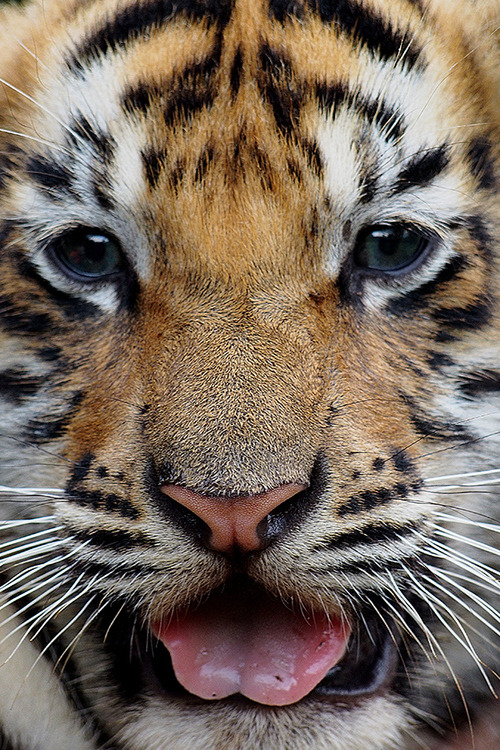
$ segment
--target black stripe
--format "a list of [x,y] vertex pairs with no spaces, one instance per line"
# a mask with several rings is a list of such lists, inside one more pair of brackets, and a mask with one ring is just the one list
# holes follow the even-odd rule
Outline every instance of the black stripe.
[[147,38],[148,33],[154,28],[162,25],[182,15],[194,20],[207,20],[211,23],[218,23],[219,27],[224,27],[229,19],[232,3],[228,0],[151,0],[147,3],[142,0],[138,0],[117,13],[83,42],[68,61],[68,66],[73,73],[81,70],[84,64],[105,53],[110,49],[115,49],[131,39],[140,37]]
[[99,205],[103,210],[108,211],[115,210],[116,206],[107,188],[109,188],[102,176],[95,176],[92,186],[94,195]]
[[358,494],[351,496],[337,508],[337,516],[342,517],[349,515],[355,515],[359,513],[363,513],[391,502],[395,496],[392,490],[386,487],[375,490],[366,490]]
[[45,381],[44,378],[30,374],[28,370],[21,368],[12,368],[0,372],[0,397],[15,404],[21,404],[24,400],[37,394],[38,390],[43,387]]
[[72,144],[81,148],[80,140],[82,139],[91,146],[93,151],[101,158],[102,162],[108,165],[113,158],[116,148],[116,143],[114,139],[111,135],[100,130],[96,124],[91,122],[88,118],[83,115],[79,115],[70,125],[70,129],[78,135],[76,139],[72,133],[69,133],[68,137]]
[[200,183],[202,182],[206,174],[209,167],[213,160],[214,156],[214,149],[209,143],[203,150],[198,160],[194,175],[194,181]]
[[301,19],[304,14],[304,8],[301,0],[270,0],[269,5],[269,14],[271,18],[273,18],[283,24],[287,19],[295,17]]
[[389,301],[385,308],[389,313],[397,315],[406,315],[428,304],[428,298],[441,290],[441,286],[447,283],[459,275],[463,269],[468,266],[468,262],[464,256],[459,255],[451,258],[438,273],[435,278],[426,282],[419,287],[397,297]]
[[423,437],[449,441],[452,442],[461,442],[474,439],[472,435],[461,425],[432,418],[428,416],[413,412],[410,416],[413,425],[417,433]]
[[490,263],[493,258],[495,253],[495,242],[491,233],[488,229],[482,216],[478,215],[473,215],[465,218],[463,222],[467,228],[470,238],[485,260]]
[[29,177],[52,198],[63,197],[69,195],[78,198],[73,185],[73,176],[71,170],[53,158],[41,156],[31,156],[28,160],[25,167],[25,174]]
[[374,122],[379,126],[387,140],[396,140],[400,138],[404,129],[404,122],[401,113],[387,105],[383,100],[368,100],[355,90],[351,90],[341,83],[331,84],[321,83],[316,86],[315,93],[320,106],[328,116],[334,117],[338,109],[344,104],[356,112],[370,123]]
[[474,330],[479,329],[487,325],[491,319],[491,305],[486,299],[478,299],[477,301],[464,307],[444,308],[437,310],[433,313],[433,317],[440,325],[460,330]]
[[11,297],[7,295],[0,294],[0,327],[7,331],[22,335],[39,335],[47,333],[57,334],[58,328],[56,321],[49,315],[44,312],[33,312],[33,299],[29,296],[20,300],[18,294]]
[[395,468],[398,472],[405,473],[413,473],[415,470],[415,466],[413,462],[407,453],[404,449],[393,449],[391,456],[392,462]]
[[413,157],[407,165],[402,169],[397,178],[394,187],[395,192],[401,192],[408,189],[419,187],[429,184],[432,180],[445,170],[449,163],[450,157],[448,145],[444,144],[440,146],[426,151]]
[[262,74],[258,83],[263,97],[271,106],[276,124],[280,132],[286,136],[293,135],[299,119],[302,95],[294,79],[291,63],[288,58],[278,52],[265,43],[261,48],[260,55]]
[[66,526],[66,531],[70,534],[71,538],[90,543],[91,545],[116,551],[129,551],[138,546],[150,548],[156,546],[156,541],[140,532],[131,532],[123,530],[87,529],[76,529],[73,527]]
[[180,74],[170,81],[168,88],[168,94],[163,113],[165,124],[169,126],[191,118],[202,110],[211,106],[216,92],[214,86],[214,77],[220,65],[221,49],[220,41],[218,42],[211,55],[201,62],[192,65],[184,69]]
[[157,186],[161,173],[165,166],[168,155],[165,149],[155,150],[153,148],[141,153],[141,158],[147,182],[151,188],[155,188]]
[[231,66],[230,75],[230,87],[231,95],[234,100],[238,94],[240,88],[241,80],[243,69],[243,57],[242,53],[241,48],[238,48],[235,55]]
[[88,476],[91,467],[95,459],[95,455],[89,452],[86,452],[79,461],[75,463],[69,482],[71,487],[77,483],[83,481]]
[[45,415],[29,420],[23,431],[23,438],[31,443],[42,444],[49,442],[63,436],[65,433],[69,424],[73,418],[84,396],[83,392],[79,391],[74,393],[67,408],[66,412],[62,415],[54,417],[52,414]]
[[384,60],[396,58],[404,59],[407,64],[414,66],[418,63],[422,53],[415,41],[408,38],[406,34],[394,29],[389,20],[385,19],[356,0],[306,0],[312,10],[318,13],[323,23],[333,24],[344,32],[352,36],[355,41],[363,45],[378,57]]
[[350,548],[361,545],[372,545],[387,542],[398,541],[412,534],[422,526],[416,522],[411,522],[403,526],[399,524],[391,523],[373,523],[351,531],[342,533],[325,540],[314,546],[314,551],[350,549]]
[[483,135],[472,140],[468,148],[467,156],[472,173],[478,181],[481,188],[488,190],[495,188],[497,184],[495,162],[493,154],[493,146],[490,140]]
[[487,393],[496,393],[500,392],[500,372],[492,370],[479,370],[477,371],[468,373],[460,376],[460,383],[459,387],[462,394],[469,398],[480,397]]
[[137,520],[141,515],[130,499],[113,493],[105,493],[98,491],[87,490],[81,489],[72,483],[68,484],[67,500],[77,505],[97,511],[103,511],[108,513],[117,514],[123,517],[133,520]]
[[432,350],[428,352],[427,361],[431,369],[439,372],[442,368],[447,367],[454,365],[454,361],[449,355],[438,352]]
[[214,78],[220,63],[221,48],[218,42],[211,54],[202,61],[188,66],[164,83],[140,81],[127,89],[122,98],[122,108],[129,113],[141,113],[147,116],[152,107],[163,108],[163,120],[167,126],[172,126],[192,118],[202,110],[212,105],[216,92],[214,85]]
[[408,407],[411,421],[417,433],[425,438],[432,438],[450,441],[461,441],[474,439],[472,435],[460,424],[444,421],[426,413],[421,409],[413,398],[406,393],[400,392],[400,396],[402,400]]

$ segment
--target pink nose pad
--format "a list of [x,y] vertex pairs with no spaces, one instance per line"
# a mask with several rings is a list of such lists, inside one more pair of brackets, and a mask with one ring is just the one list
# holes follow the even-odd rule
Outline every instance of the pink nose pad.
[[235,497],[213,496],[199,494],[180,486],[168,484],[161,487],[162,492],[192,512],[205,522],[211,530],[210,547],[216,551],[227,552],[237,548],[244,552],[252,552],[262,548],[263,544],[257,533],[257,526],[269,513],[294,496],[306,489],[307,485],[298,484],[286,484],[261,494]]

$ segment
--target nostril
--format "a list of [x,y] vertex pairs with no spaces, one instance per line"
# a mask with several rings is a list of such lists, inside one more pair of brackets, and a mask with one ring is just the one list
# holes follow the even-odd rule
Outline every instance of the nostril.
[[[194,531],[199,540],[207,546],[217,551],[228,553],[237,549],[241,552],[250,552],[260,550],[279,534],[279,528],[285,528],[281,515],[272,516],[272,512],[303,492],[307,488],[304,484],[290,483],[257,495],[243,495],[232,497],[203,495],[177,485],[168,484],[161,487],[161,491],[179,506],[177,511],[194,517]],[[205,534],[199,534],[204,526],[209,531],[208,540]],[[203,527],[198,526],[201,520]]]
[[307,497],[310,489],[304,486],[304,489],[293,496],[266,515],[259,523],[256,530],[263,547],[269,546],[272,542],[281,537],[288,531],[298,525],[305,514],[307,509]]

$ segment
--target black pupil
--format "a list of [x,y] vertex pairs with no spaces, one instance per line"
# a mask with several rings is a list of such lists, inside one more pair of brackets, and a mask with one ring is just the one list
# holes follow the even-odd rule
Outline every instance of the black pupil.
[[377,226],[365,231],[359,238],[355,252],[355,261],[358,266],[374,270],[387,271],[397,271],[408,266],[422,254],[428,243],[428,239],[416,231],[403,226]]
[[55,244],[55,253],[65,267],[77,275],[90,278],[97,278],[109,275],[118,270],[121,265],[121,257],[117,242],[107,235],[96,231],[81,229],[77,229],[64,234]]

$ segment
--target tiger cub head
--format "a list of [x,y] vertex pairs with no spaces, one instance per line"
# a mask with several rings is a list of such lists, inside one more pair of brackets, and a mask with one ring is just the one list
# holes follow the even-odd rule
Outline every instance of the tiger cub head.
[[77,675],[77,716],[122,750],[340,748],[381,750],[420,747],[476,718],[498,688],[498,503],[500,408],[498,193],[499,135],[495,37],[498,13],[494,3],[393,0],[100,0],[45,0],[2,12],[0,35],[0,312],[1,484],[46,489],[4,503],[4,527],[14,551],[26,544],[26,531],[41,535],[7,575],[6,591],[42,602],[42,614],[26,609],[26,631],[51,633],[56,673]]

